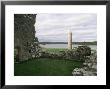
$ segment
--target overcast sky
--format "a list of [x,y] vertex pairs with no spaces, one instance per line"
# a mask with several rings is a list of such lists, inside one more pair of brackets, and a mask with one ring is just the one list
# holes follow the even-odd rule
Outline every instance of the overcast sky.
[[36,22],[35,27],[36,31],[36,35],[38,38],[39,42],[67,42],[67,34],[68,30],[72,31],[72,38],[73,42],[88,41],[96,41],[97,39],[97,14],[87,13],[75,13],[65,14],[67,13],[61,14],[56,14],[58,13],[54,14],[55,13],[51,14],[45,13],[47,14],[42,13],[38,13],[36,17]]

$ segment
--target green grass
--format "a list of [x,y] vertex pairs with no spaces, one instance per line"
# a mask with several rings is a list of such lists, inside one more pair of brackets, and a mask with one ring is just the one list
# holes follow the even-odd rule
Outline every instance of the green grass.
[[[77,67],[81,67],[82,66],[82,62],[75,61],[71,60],[57,59],[41,58],[37,59],[35,59],[31,60],[16,64],[14,64],[14,75],[17,76],[71,76],[72,74],[73,69]],[[68,49],[52,48],[44,48],[43,50],[47,51],[48,52],[53,52],[58,53],[60,51],[66,50]]]
[[42,49],[48,52],[54,52],[57,53],[55,52],[59,53],[60,51],[64,51],[68,49],[65,48],[44,48]]
[[17,76],[71,76],[72,74],[73,69],[77,67],[81,67],[83,65],[81,64],[83,63],[74,61],[66,60],[61,60],[55,59],[57,60],[53,59],[42,58],[40,59],[36,59],[21,63],[17,64],[14,65],[14,75]]

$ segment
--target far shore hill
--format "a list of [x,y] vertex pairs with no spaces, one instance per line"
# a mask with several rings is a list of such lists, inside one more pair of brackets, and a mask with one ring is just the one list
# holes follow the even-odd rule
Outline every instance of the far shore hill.
[[[72,42],[72,44],[81,45],[97,45],[97,41],[92,41],[94,42]],[[45,45],[46,44],[69,44],[66,42],[39,42],[39,44]]]

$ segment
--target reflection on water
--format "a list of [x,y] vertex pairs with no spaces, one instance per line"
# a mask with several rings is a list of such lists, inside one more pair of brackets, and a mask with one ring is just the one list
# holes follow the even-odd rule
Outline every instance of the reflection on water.
[[[68,45],[66,44],[46,44],[44,45],[40,44],[41,47],[50,48],[67,48]],[[89,45],[87,46],[91,47],[92,50],[96,50],[97,49],[97,45]],[[73,47],[78,47],[80,45],[73,44]]]

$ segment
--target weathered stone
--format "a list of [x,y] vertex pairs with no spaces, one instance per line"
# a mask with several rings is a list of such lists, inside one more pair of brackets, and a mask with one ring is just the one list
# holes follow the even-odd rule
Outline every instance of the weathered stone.
[[79,68],[75,68],[73,72],[72,73],[73,75],[78,76],[82,76],[83,74],[83,73]]
[[18,50],[17,51],[17,55],[15,52],[15,57],[16,61],[20,61],[27,60],[33,57],[33,55],[37,55],[39,54],[35,54],[39,51],[38,40],[35,36],[35,29],[34,25],[36,20],[36,14],[14,14],[14,49]]
[[93,64],[91,68],[96,69],[97,69],[97,65],[95,64]]
[[[73,75],[75,76],[79,76],[80,75],[81,76],[96,76],[97,74],[97,64],[96,60],[97,58],[96,51],[94,51],[88,58],[88,60],[87,58],[83,64],[84,67],[80,68],[75,68],[72,72]],[[76,74],[80,74],[78,75]]]

